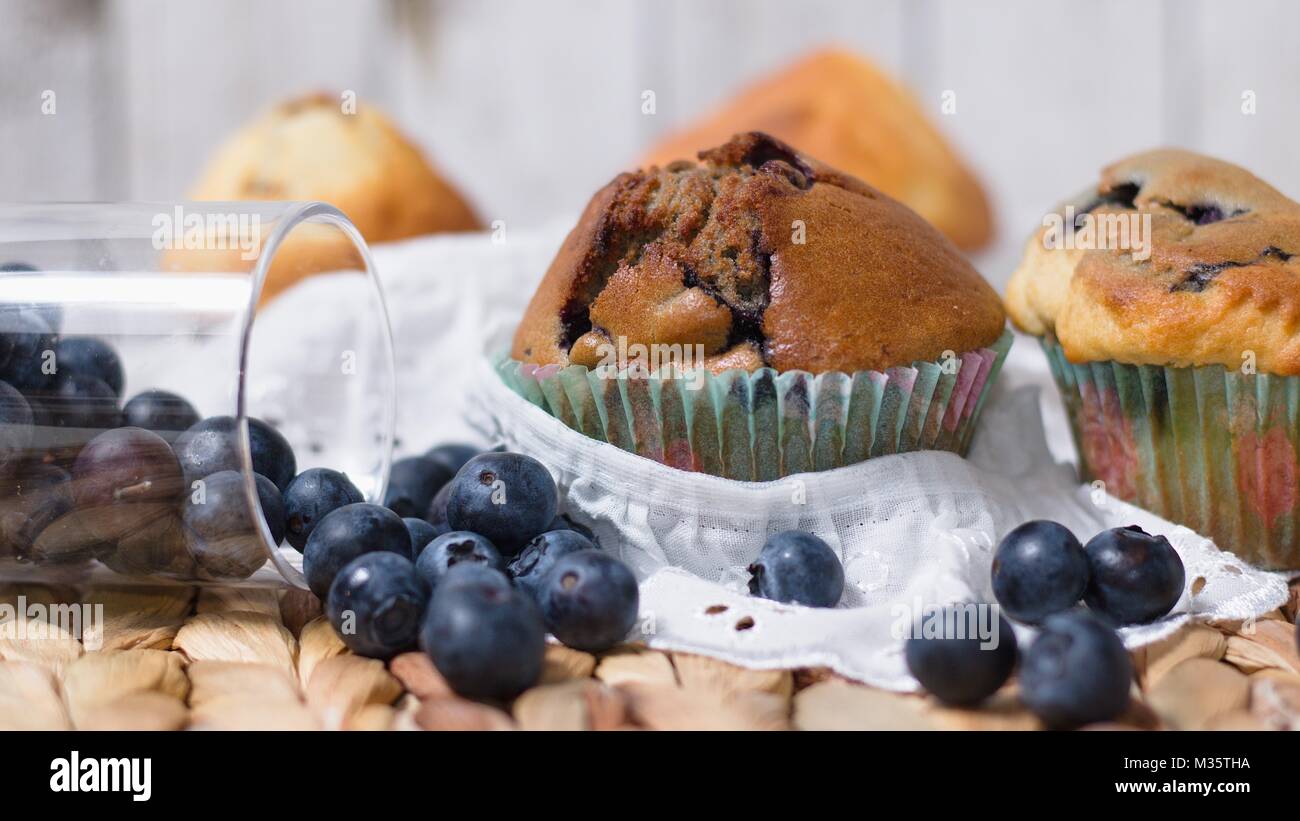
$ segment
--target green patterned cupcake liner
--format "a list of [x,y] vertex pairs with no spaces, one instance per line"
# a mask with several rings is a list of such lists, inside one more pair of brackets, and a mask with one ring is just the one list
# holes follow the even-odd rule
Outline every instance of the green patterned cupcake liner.
[[1248,561],[1268,569],[1300,568],[1300,490],[1297,449],[1300,444],[1300,378],[1231,371],[1222,366],[1166,367],[1105,362],[1070,363],[1056,339],[1045,336],[1041,341],[1066,407],[1084,481],[1101,481],[1108,493],[1191,528]]
[[942,450],[964,455],[968,449],[982,406],[1011,345],[1013,334],[1008,330],[992,346],[941,360],[876,371],[822,373],[730,370],[716,375],[702,370],[664,374],[579,366],[538,366],[502,356],[494,364],[503,381],[514,391],[576,431],[669,466],[744,481],[768,481],[803,472],[826,470],[889,454],[921,450]]

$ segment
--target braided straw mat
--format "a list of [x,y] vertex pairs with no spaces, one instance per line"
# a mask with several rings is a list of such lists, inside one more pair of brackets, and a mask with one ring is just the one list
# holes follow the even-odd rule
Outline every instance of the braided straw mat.
[[[68,633],[18,639],[16,631],[0,631],[0,729],[407,729],[411,730],[606,729],[1038,729],[1041,724],[1017,702],[1015,679],[978,711],[944,708],[928,697],[898,694],[859,685],[822,670],[751,671],[704,657],[625,646],[599,656],[548,645],[544,681],[509,704],[484,704],[455,697],[423,653],[406,653],[386,663],[350,654],[322,616],[315,596],[297,591],[172,588],[164,590],[96,588],[80,591],[24,585],[0,588],[0,602],[57,603],[84,601],[104,604],[102,635],[93,633],[94,652]],[[1300,671],[1295,622],[1300,582],[1293,582],[1290,604],[1252,623],[1188,627],[1167,640],[1134,652],[1137,677],[1128,714],[1096,729],[1300,729]]]

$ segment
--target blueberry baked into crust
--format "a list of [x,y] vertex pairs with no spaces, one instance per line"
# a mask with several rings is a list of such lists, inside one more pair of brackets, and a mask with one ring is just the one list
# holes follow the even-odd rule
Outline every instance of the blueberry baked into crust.
[[1042,228],[1028,243],[1022,263],[1009,282],[1006,306],[1016,326],[1035,335],[1054,335],[1070,362],[1113,360],[1132,364],[1181,367],[1214,365],[1240,369],[1245,351],[1253,352],[1259,372],[1290,376],[1300,373],[1300,206],[1239,166],[1186,151],[1164,149],[1139,154],[1105,168],[1096,187],[1070,202],[1077,214],[1150,214],[1150,256],[1144,260],[1130,248],[1079,250],[1044,247]]
[[699,154],[699,162],[682,161],[619,175],[594,196],[549,268],[514,337],[512,357],[526,363],[596,366],[607,343],[703,345],[707,367],[715,373],[733,368],[849,372],[884,369],[989,346],[1002,335],[1006,316],[995,292],[945,237],[906,207],[863,182],[827,166],[760,132],[749,132]]

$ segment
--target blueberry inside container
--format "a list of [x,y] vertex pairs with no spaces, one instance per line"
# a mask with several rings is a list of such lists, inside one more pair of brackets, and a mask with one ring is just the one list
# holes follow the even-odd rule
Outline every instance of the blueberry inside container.
[[[0,580],[60,584],[181,582],[304,587],[300,553],[287,542],[284,490],[295,476],[314,467],[340,471],[368,502],[384,498],[392,450],[395,398],[392,339],[382,291],[363,239],[343,214],[325,203],[0,204]],[[325,298],[352,306],[347,317],[323,325],[310,306]]]

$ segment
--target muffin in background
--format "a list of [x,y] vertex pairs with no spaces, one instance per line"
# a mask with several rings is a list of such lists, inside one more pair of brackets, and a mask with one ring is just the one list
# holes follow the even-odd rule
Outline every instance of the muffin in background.
[[[1108,492],[1210,536],[1220,546],[1266,568],[1300,568],[1300,333],[1300,206],[1238,166],[1189,152],[1165,149],[1138,154],[1105,168],[1097,185],[1065,205],[1031,239],[1008,287],[1006,306],[1016,326],[1040,337],[1069,416],[1084,480],[1102,482]],[[1067,247],[1057,240],[1072,215],[1076,239]],[[1076,237],[1091,225],[1093,240],[1082,244]]]
[[989,200],[978,180],[927,117],[916,99],[903,87],[856,53],[830,47],[811,53],[795,63],[752,84],[710,114],[659,141],[644,157],[645,165],[665,165],[676,160],[693,158],[699,150],[725,142],[732,134],[753,130],[765,132],[870,184],[917,212],[965,251],[986,246],[995,232]]
[[[965,453],[982,399],[1010,342],[1000,298],[950,242],[919,216],[877,190],[763,133],[750,132],[700,153],[700,163],[682,162],[622,174],[596,193],[553,261],[518,326],[511,353],[498,367],[508,385],[571,427],[670,466],[748,480],[766,480],[804,471],[826,469],[901,450],[938,449]],[[654,360],[656,351],[686,357],[686,361]]]
[[[343,113],[340,96],[318,93],[279,104],[233,135],[217,150],[190,192],[191,199],[217,201],[270,200],[321,200],[343,210],[369,244],[390,241],[431,233],[476,230],[483,226],[466,200],[386,117],[369,104],[360,103],[354,113]],[[262,294],[267,299],[307,275],[353,263],[350,248],[335,236],[317,240],[294,233],[277,255]],[[170,267],[181,270],[202,270],[206,251],[175,254]]]

